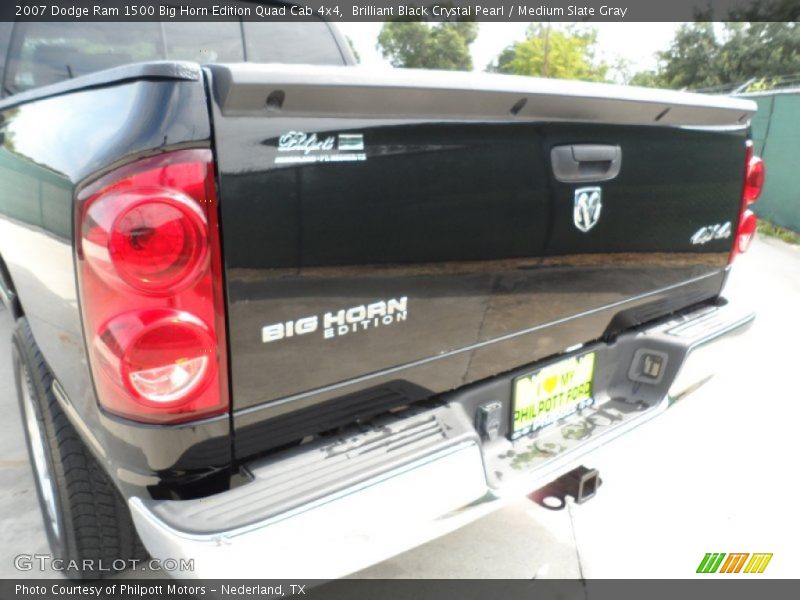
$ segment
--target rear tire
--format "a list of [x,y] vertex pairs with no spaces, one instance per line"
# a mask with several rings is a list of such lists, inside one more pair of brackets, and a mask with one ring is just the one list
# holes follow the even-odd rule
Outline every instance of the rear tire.
[[[64,561],[65,575],[72,578],[102,577],[111,575],[123,565],[122,560],[146,560],[147,554],[134,528],[128,508],[121,495],[79,436],[61,409],[52,390],[53,377],[34,340],[27,319],[21,318],[17,322],[12,341],[13,364],[20,407],[34,479],[45,528],[53,557]],[[70,568],[73,560],[77,569]]]

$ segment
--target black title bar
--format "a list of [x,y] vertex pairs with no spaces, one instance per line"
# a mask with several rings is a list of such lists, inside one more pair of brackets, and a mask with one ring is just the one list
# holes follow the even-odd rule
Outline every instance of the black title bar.
[[276,1],[204,0],[54,0],[46,1],[24,0],[4,1],[0,5],[0,20],[55,21],[219,21],[283,19],[294,20],[325,19],[333,22],[356,21],[419,20],[435,22],[461,20],[503,22],[551,21],[624,22],[680,21],[796,21],[800,19],[800,0],[419,0],[413,1],[377,0],[300,0],[296,3]]
[[474,600],[499,597],[505,600],[549,600],[557,598],[567,600],[617,600],[629,598],[656,600],[688,600],[720,597],[729,600],[748,600],[754,597],[766,599],[798,597],[798,581],[738,578],[679,580],[516,580],[500,579],[466,580],[365,580],[351,579],[325,583],[320,581],[244,580],[175,580],[163,579],[127,580],[123,579],[98,582],[85,582],[65,580],[0,580],[0,597],[4,600],[81,600],[86,599],[119,600],[267,600],[278,598],[297,600]]

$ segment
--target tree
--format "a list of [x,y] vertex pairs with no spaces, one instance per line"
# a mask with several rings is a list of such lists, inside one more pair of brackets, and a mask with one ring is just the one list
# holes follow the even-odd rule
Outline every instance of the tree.
[[656,88],[659,87],[665,87],[658,73],[654,71],[643,71],[635,73],[625,83],[629,85],[635,86]]
[[722,21],[774,22],[795,22],[800,21],[800,4],[795,0],[762,0],[758,2],[753,2],[743,7],[739,6],[728,12],[728,18],[718,19]]
[[596,60],[595,47],[597,42],[596,31],[572,26],[557,29],[548,24],[531,24],[524,40],[515,42],[506,48],[487,69],[491,71],[521,75],[585,80],[590,81],[605,81],[610,67],[604,62]]
[[800,25],[796,22],[756,22],[747,24],[739,23],[730,23],[726,25],[725,32],[726,41],[723,46],[717,61],[721,74],[722,83],[734,83],[755,78],[774,78],[800,74]]
[[472,63],[469,47],[477,38],[478,24],[473,22],[444,22],[433,26],[417,21],[392,21],[384,24],[378,37],[377,47],[385,58],[395,67],[455,70],[472,70]]
[[797,22],[729,22],[724,24],[698,23],[684,24],[678,30],[669,48],[657,55],[659,63],[656,70],[637,74],[631,80],[632,84],[660,87],[697,89],[740,84],[750,80],[762,81],[767,86],[771,79],[800,74],[800,27]]
[[720,54],[721,46],[717,39],[713,23],[705,22],[682,25],[676,33],[670,48],[658,54],[661,67],[657,72],[656,81],[660,81],[662,87],[679,88],[687,87],[691,85],[712,86],[722,83],[718,67],[714,58]]

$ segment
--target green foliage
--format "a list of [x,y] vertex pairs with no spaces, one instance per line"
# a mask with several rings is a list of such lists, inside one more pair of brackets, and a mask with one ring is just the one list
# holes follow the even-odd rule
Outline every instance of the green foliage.
[[765,236],[779,239],[787,243],[794,244],[800,244],[800,234],[785,228],[773,224],[767,221],[759,219],[757,226],[758,233]]
[[739,7],[731,10],[729,19],[718,19],[720,20],[760,22],[793,22],[800,21],[800,4],[795,0],[762,0],[757,2],[751,2],[743,7]]
[[548,24],[535,23],[530,26],[524,40],[515,42],[504,50],[493,64],[489,65],[488,70],[509,74],[595,81],[605,81],[610,67],[605,63],[595,59],[595,50],[597,39],[596,31],[572,26],[556,28]]
[[764,82],[762,86],[769,86],[772,78],[800,73],[800,27],[797,22],[759,22],[749,23],[730,22],[722,24],[702,23],[683,24],[679,29],[667,51],[658,53],[659,65],[656,71],[640,73],[631,79],[631,83],[656,87],[680,88],[706,88],[742,83],[753,79]]
[[796,22],[779,23],[775,22],[761,22],[748,24],[734,23],[727,26],[729,33],[728,39],[718,60],[725,82],[733,82],[756,77],[771,77],[791,75],[800,72],[800,25]]
[[651,71],[644,71],[633,74],[625,83],[635,86],[656,88],[660,87],[664,87],[658,73]]
[[683,25],[679,28],[671,45],[666,51],[660,52],[658,56],[661,66],[658,72],[658,77],[663,87],[678,88],[693,86],[712,86],[721,83],[719,70],[717,62],[714,58],[720,55],[721,46],[717,39],[713,23],[705,22]]
[[476,22],[445,22],[431,26],[418,21],[392,21],[384,24],[378,37],[377,47],[385,58],[395,67],[455,70],[472,70],[472,62],[469,47],[477,38],[478,26]]
[[768,78],[762,78],[760,79],[754,80],[749,83],[746,88],[745,92],[761,92],[770,90],[774,88],[774,83],[772,79]]

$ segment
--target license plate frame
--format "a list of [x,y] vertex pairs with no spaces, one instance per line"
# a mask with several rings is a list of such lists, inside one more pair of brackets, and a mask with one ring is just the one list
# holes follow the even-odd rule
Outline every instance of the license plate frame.
[[509,436],[512,440],[543,430],[562,419],[594,404],[594,382],[596,370],[596,352],[593,351],[565,358],[514,378],[512,382]]

